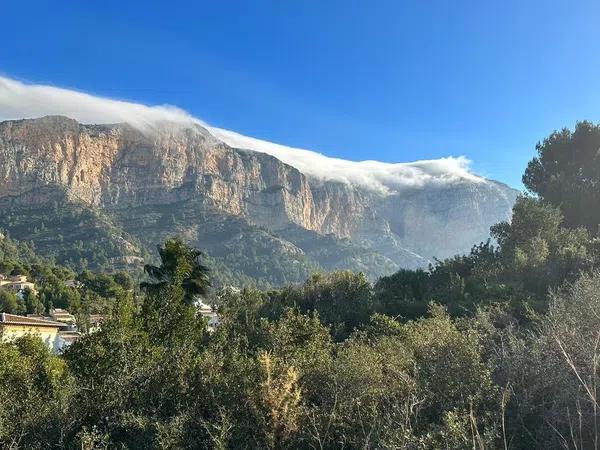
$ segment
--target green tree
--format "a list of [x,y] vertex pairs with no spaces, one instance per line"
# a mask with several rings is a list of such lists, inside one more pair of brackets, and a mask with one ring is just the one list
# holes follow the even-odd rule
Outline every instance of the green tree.
[[0,312],[4,312],[12,314],[23,314],[26,312],[25,303],[14,292],[3,289],[0,289]]
[[207,294],[210,283],[208,275],[209,269],[200,262],[201,251],[186,246],[180,238],[174,238],[166,241],[163,247],[158,247],[161,262],[161,266],[147,265],[143,268],[152,281],[140,283],[141,289],[149,293],[158,293],[168,288],[182,290],[184,301],[188,304],[192,304],[198,296]]
[[40,301],[38,297],[32,290],[26,289],[23,295],[27,314],[42,314],[46,313],[44,304]]
[[25,336],[12,343],[0,342],[0,393],[2,400],[0,411],[0,447],[8,449],[32,449],[65,448],[67,444],[64,439],[69,430],[70,422],[67,412],[75,387],[63,359],[52,354],[39,338],[32,336]]
[[[110,443],[109,448],[147,449],[160,448],[207,448],[204,441],[207,437],[202,425],[208,407],[200,370],[202,343],[200,332],[204,331],[203,322],[193,314],[193,307],[181,303],[174,311],[179,314],[177,321],[170,317],[163,318],[171,328],[167,334],[161,325],[149,325],[155,316],[146,317],[148,309],[139,310],[130,295],[117,299],[111,318],[103,323],[100,330],[84,336],[67,350],[65,357],[81,388],[73,402],[74,429],[79,439],[98,440]],[[192,311],[191,315],[180,314],[182,309]],[[173,310],[161,311],[173,315]]]
[[134,282],[130,274],[126,272],[118,272],[114,274],[113,273],[113,278],[116,283],[123,289],[129,291],[127,290],[132,290],[134,287]]
[[348,271],[340,271],[327,274],[313,274],[302,286],[291,286],[271,294],[272,306],[297,307],[301,313],[317,312],[321,321],[332,328],[332,332],[336,340],[343,340],[356,328],[367,322],[374,311],[372,287],[366,276],[362,273],[355,274]]
[[142,306],[142,318],[146,328],[155,342],[173,346],[186,342],[195,342],[195,345],[201,345],[206,326],[204,319],[197,313],[195,304],[198,296],[206,294],[210,285],[207,268],[200,263],[201,252],[187,246],[179,239],[170,239],[165,242],[164,247],[159,247],[161,262],[160,266],[145,265],[145,271],[154,281],[141,283],[140,287],[146,292]]
[[81,293],[76,289],[65,286],[63,282],[53,275],[52,275],[42,280],[43,281],[37,285],[39,290],[38,295],[39,300],[44,304],[46,310],[50,310],[53,307],[67,309],[73,313],[74,313],[81,307]]
[[512,221],[498,224],[492,227],[492,234],[497,240],[501,249],[502,281],[508,281],[533,295],[540,302],[546,305],[545,297],[549,288],[556,288],[566,281],[574,281],[582,271],[588,271],[594,266],[597,241],[590,238],[589,233],[583,228],[574,229],[562,227],[563,217],[559,209],[537,199],[529,197],[519,197],[514,207]]
[[600,358],[600,272],[590,275],[585,275],[574,283],[552,294],[548,314],[540,317],[534,332],[521,335],[514,332],[497,344],[497,354],[501,355],[499,384],[506,386],[510,394],[506,415],[508,438],[516,449],[543,448],[594,448],[600,445],[600,410],[598,403],[600,376],[598,369]]
[[566,226],[574,228],[583,226],[593,233],[597,233],[600,222],[600,212],[598,208],[600,201],[600,155],[597,151],[600,147],[600,126],[586,121],[578,122],[574,132],[567,129],[554,132],[541,143],[537,144],[536,148],[538,155],[530,161],[523,177],[523,182],[526,187],[545,201],[559,208],[564,215]]
[[392,275],[380,278],[376,283],[374,289],[376,309],[381,313],[392,316],[400,316],[411,319],[423,316],[427,312],[430,290],[430,272],[420,269],[414,270],[402,269]]
[[402,270],[390,276],[381,278],[375,285],[375,305],[378,312],[408,320],[416,319],[425,316],[432,302],[444,305],[451,316],[462,316],[474,313],[477,308],[484,304],[509,301],[513,296],[510,286],[502,279],[503,269],[501,262],[501,252],[489,241],[473,246],[469,254],[456,256],[430,265],[427,271],[419,270]]
[[432,310],[432,317],[401,325],[384,316],[375,316],[368,327],[337,346],[332,352],[332,360],[325,370],[320,371],[318,381],[303,387],[304,411],[298,440],[311,448],[390,448],[457,449],[472,448],[474,441],[477,448],[497,448],[497,433],[499,422],[498,392],[492,378],[492,365],[483,358],[483,351],[477,332],[460,328],[439,306]]

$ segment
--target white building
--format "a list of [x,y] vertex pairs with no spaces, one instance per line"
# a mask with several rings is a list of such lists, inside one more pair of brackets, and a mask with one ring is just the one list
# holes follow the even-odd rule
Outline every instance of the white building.
[[37,336],[53,351],[58,352],[62,349],[63,343],[59,336],[61,330],[67,326],[62,323],[44,319],[16,315],[5,313],[0,313],[0,338],[3,340],[13,340],[26,335],[32,335]]
[[31,290],[34,294],[37,293],[34,283],[27,281],[27,277],[24,275],[7,276],[0,273],[0,288],[11,290],[17,293],[23,292],[26,290]]
[[55,308],[50,311],[50,316],[53,321],[59,322],[68,325],[70,330],[76,330],[76,320],[75,316],[70,313],[67,310],[59,308]]

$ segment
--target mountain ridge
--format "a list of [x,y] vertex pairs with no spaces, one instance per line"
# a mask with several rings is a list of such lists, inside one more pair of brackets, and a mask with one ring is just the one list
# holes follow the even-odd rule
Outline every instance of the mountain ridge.
[[[359,257],[361,251],[378,261],[369,275],[375,277],[402,267],[426,266],[434,257],[445,257],[468,250],[471,245],[485,239],[490,225],[509,218],[516,192],[494,181],[474,182],[468,179],[422,186],[404,186],[400,192],[380,192],[338,181],[315,179],[271,155],[250,149],[234,148],[221,141],[203,126],[162,123],[148,134],[128,124],[86,125],[62,115],[0,122],[0,204],[38,204],[42,207],[55,201],[82,204],[98,210],[138,243],[133,255],[122,255],[135,260],[169,234],[182,234],[192,243],[208,245],[201,235],[212,233],[197,222],[206,214],[220,216],[219,222],[238,223],[233,219],[240,219],[247,225],[238,225],[258,239],[262,228],[274,236],[269,242],[297,262],[296,247],[304,254],[306,270],[311,266],[327,269],[345,267],[334,260],[348,250],[352,255],[346,268],[366,267]],[[307,256],[311,244],[328,235],[332,236],[326,257],[312,249],[312,257]],[[156,219],[157,211],[164,209],[172,216]],[[154,237],[152,242],[140,233],[141,228]],[[133,228],[128,223],[150,223]],[[222,253],[213,245],[209,245],[217,254]],[[284,240],[292,246],[279,245]],[[1,220],[0,225],[10,230]]]

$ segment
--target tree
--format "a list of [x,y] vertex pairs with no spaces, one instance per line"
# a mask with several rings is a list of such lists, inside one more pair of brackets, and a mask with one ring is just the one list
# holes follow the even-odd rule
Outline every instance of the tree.
[[27,314],[45,314],[45,309],[44,304],[40,301],[38,297],[32,290],[26,289],[24,292],[24,300]]
[[511,394],[506,416],[508,437],[515,449],[544,448],[598,448],[600,444],[600,414],[599,399],[600,373],[598,369],[600,359],[600,273],[585,275],[575,282],[552,294],[548,315],[540,317],[539,322],[533,333],[509,336],[497,349],[497,354],[504,356],[500,362],[502,378],[499,383],[508,387]]
[[132,290],[134,287],[134,283],[130,273],[120,271],[112,275],[114,280],[122,289],[127,290]]
[[439,306],[431,309],[432,317],[402,324],[395,323],[384,316],[374,316],[369,327],[336,346],[331,353],[332,361],[322,370],[314,372],[321,378],[309,384],[303,384],[302,395],[305,403],[299,442],[306,442],[302,448],[389,448],[456,449],[475,448],[497,448],[496,441],[498,423],[497,392],[492,379],[492,365],[482,358],[483,353],[477,332],[460,328]]
[[401,316],[410,319],[423,316],[426,313],[428,305],[428,296],[430,289],[430,273],[421,269],[414,270],[402,269],[392,275],[380,278],[376,283],[374,290],[376,307],[379,312],[392,316]]
[[[80,439],[97,440],[110,443],[106,448],[150,449],[167,448],[209,448],[203,441],[207,436],[201,424],[209,407],[203,391],[205,387],[199,369],[203,350],[197,331],[204,332],[202,319],[195,315],[193,306],[180,303],[161,312],[179,315],[175,318],[170,315],[164,318],[168,325],[168,334],[161,325],[154,323],[155,315],[146,316],[150,310],[146,307],[140,311],[129,294],[117,299],[111,316],[98,331],[84,336],[67,349],[65,357],[81,388],[72,402],[72,414],[76,423],[75,429]],[[160,306],[154,302],[147,305]]]
[[575,228],[581,226],[585,227],[594,234],[598,233],[598,226],[600,222],[600,161],[600,126],[585,121],[577,123],[574,133],[567,129],[556,131],[536,146],[538,156],[530,161],[523,177],[523,182],[526,187],[545,201],[559,208],[564,215],[566,226]]
[[12,314],[22,314],[26,312],[25,304],[14,292],[2,289],[0,289],[0,312],[4,312]]
[[332,332],[336,340],[343,340],[356,328],[367,322],[374,311],[373,304],[372,286],[363,273],[356,274],[349,271],[339,271],[326,274],[314,274],[301,286],[293,286],[282,289],[279,293],[272,293],[273,305],[280,304],[287,307],[297,307],[301,313],[318,312],[321,322],[332,327]]
[[512,222],[503,222],[492,227],[491,231],[501,248],[500,258],[502,265],[502,279],[516,285],[537,297],[537,301],[546,305],[545,297],[549,288],[556,288],[566,281],[571,282],[578,278],[582,271],[589,271],[594,265],[597,242],[589,237],[589,233],[583,228],[572,229],[563,226],[563,217],[559,209],[539,199],[525,196],[518,198],[513,210]]
[[38,299],[44,304],[47,311],[54,307],[67,309],[73,313],[81,306],[81,295],[78,290],[64,285],[56,276],[52,275],[42,281],[39,285]]
[[451,316],[462,316],[472,314],[479,305],[508,300],[510,294],[499,278],[502,272],[500,252],[489,240],[472,247],[470,253],[435,262],[429,266],[428,270],[401,270],[390,276],[381,278],[375,285],[375,305],[378,312],[408,320],[416,319],[425,316],[432,302],[444,305]]
[[104,298],[113,298],[117,296],[123,288],[115,279],[114,277],[107,274],[99,273],[94,273],[88,270],[84,270],[78,277],[78,281],[82,283],[87,291],[91,291]]
[[2,398],[2,406],[0,410],[0,448],[19,449],[65,448],[62,440],[69,427],[69,422],[66,412],[66,407],[69,403],[75,387],[64,361],[51,353],[43,342],[36,336],[24,336],[12,343],[0,342],[0,394]]
[[166,241],[163,247],[158,247],[161,262],[161,266],[145,265],[144,270],[153,281],[147,282],[142,282],[139,287],[146,292],[156,294],[168,288],[175,289],[182,289],[184,301],[188,304],[193,304],[197,297],[206,294],[210,285],[208,274],[209,270],[199,261],[203,253],[184,244],[180,238],[174,238]]
[[167,240],[163,247],[158,248],[161,260],[161,266],[146,265],[144,269],[153,281],[140,283],[140,288],[146,292],[142,306],[142,319],[147,331],[155,342],[170,346],[177,346],[184,342],[202,346],[202,337],[206,329],[206,324],[202,317],[197,313],[195,306],[198,296],[207,294],[210,283],[207,267],[200,263],[201,252],[185,245],[179,238]]

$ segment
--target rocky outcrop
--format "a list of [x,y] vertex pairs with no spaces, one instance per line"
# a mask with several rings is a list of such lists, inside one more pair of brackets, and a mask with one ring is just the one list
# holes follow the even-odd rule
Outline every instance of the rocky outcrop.
[[[404,266],[413,257],[412,265],[426,264],[433,256],[443,257],[467,250],[472,244],[487,238],[489,225],[509,218],[516,191],[496,182],[464,180],[447,184],[408,189],[390,194],[376,193],[360,187],[338,182],[317,180],[267,154],[232,148],[217,139],[199,125],[185,127],[165,122],[146,135],[126,124],[106,125],[83,125],[69,118],[54,116],[31,120],[0,122],[0,198],[42,205],[51,201],[53,186],[71,201],[89,205],[106,213],[135,220],[140,219],[124,215],[122,211],[135,211],[149,216],[160,206],[191,204],[196,208],[222,212],[224,216],[237,217],[276,233],[293,225],[321,235],[334,235],[337,239],[347,238]],[[178,224],[177,232],[186,227],[185,221]],[[187,226],[194,227],[199,225],[191,222]]]
[[200,197],[206,202],[231,214],[252,217],[256,222],[276,228],[292,221],[313,230],[317,226],[310,187],[305,177],[296,170],[267,155],[251,152],[234,150],[217,141],[200,127],[193,129],[183,129],[165,124],[163,128],[148,136],[126,125],[102,126],[86,126],[64,117],[46,117],[41,119],[3,122],[0,126],[0,196],[17,196],[45,185],[53,184],[63,186],[72,198],[102,208],[117,206],[170,203]]

